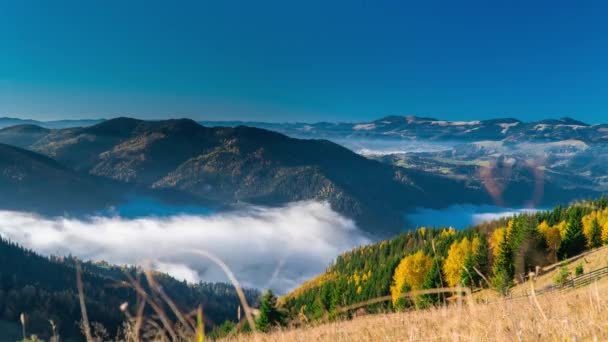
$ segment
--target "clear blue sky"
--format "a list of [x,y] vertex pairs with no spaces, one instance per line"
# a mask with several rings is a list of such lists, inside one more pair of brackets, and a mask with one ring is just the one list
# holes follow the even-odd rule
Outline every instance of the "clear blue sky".
[[144,118],[185,117],[215,120],[231,119],[278,121],[359,121],[391,114],[431,116],[444,119],[463,120],[507,116],[528,120],[567,116],[591,122],[608,121],[608,1],[539,0],[511,1],[355,1],[230,1],[162,1],[108,0],[48,1],[8,0],[0,2],[0,115],[41,119],[110,117],[124,114]]

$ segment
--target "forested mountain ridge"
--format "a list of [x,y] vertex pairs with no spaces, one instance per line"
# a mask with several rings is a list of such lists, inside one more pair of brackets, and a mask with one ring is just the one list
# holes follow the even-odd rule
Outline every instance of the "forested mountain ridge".
[[[52,335],[49,320],[53,321],[61,337],[78,339],[82,338],[79,324],[81,317],[76,281],[76,266],[77,260],[70,257],[59,257],[47,258],[0,238],[0,261],[3,266],[0,272],[0,320],[18,322],[21,312],[27,315],[27,332],[44,338]],[[144,277],[138,277],[136,268],[115,266],[104,263],[87,263],[82,263],[82,278],[89,321],[101,323],[110,335],[114,335],[125,320],[125,315],[119,307],[124,303],[128,303],[128,310],[136,310],[136,292],[128,284],[127,274],[134,278],[140,278],[143,288],[149,288]],[[229,319],[236,322],[239,300],[232,285],[220,283],[208,283],[188,284],[157,272],[154,279],[162,285],[163,289],[182,311],[189,312],[201,304],[205,312],[205,322],[210,328]],[[255,303],[259,295],[257,291],[245,289],[249,303]],[[146,313],[151,313],[150,306],[146,306]]]
[[222,122],[205,121],[201,123],[211,126],[232,126],[245,125],[269,129],[296,137],[316,138],[391,139],[442,141],[473,141],[490,140],[494,141],[509,140],[536,142],[558,141],[572,139],[577,139],[590,143],[603,142],[607,141],[608,124],[591,125],[568,117],[527,122],[511,118],[500,118],[485,120],[459,121],[449,121],[426,117],[391,115],[376,120],[355,122],[282,123],[226,121]]
[[338,308],[391,294],[393,302],[368,306],[367,310],[390,310],[414,305],[423,307],[445,300],[440,296],[425,295],[411,301],[400,298],[400,294],[410,290],[450,287],[461,285],[473,288],[481,288],[489,286],[477,271],[490,281],[492,287],[501,293],[508,293],[509,288],[537,266],[543,266],[608,243],[608,199],[578,203],[565,208],[557,207],[551,211],[542,212],[501,219],[458,231],[448,227],[438,228],[421,228],[375,244],[360,247],[341,255],[328,267],[327,271],[280,299],[281,305],[287,310],[294,321],[307,321],[336,316]]
[[[0,193],[0,209],[29,210],[40,212],[61,212],[68,209],[76,211],[97,208],[116,202],[126,193],[127,189],[119,183],[93,176],[76,172],[62,165],[58,162],[48,157],[12,146],[0,144]],[[95,196],[89,195],[95,192]]]
[[[490,201],[489,196],[475,188],[469,188],[463,182],[401,168],[370,160],[334,143],[324,140],[304,140],[291,138],[279,133],[251,127],[204,127],[191,120],[145,121],[127,118],[117,118],[89,127],[51,130],[31,143],[27,148],[52,158],[72,169],[122,182],[155,189],[177,190],[203,199],[231,203],[240,201],[270,205],[278,205],[300,200],[312,200],[328,201],[336,211],[356,220],[363,228],[375,232],[399,230],[404,226],[403,213],[415,207],[439,207],[455,203],[481,203]],[[18,133],[24,129],[0,130],[0,142],[11,143],[28,141]],[[443,193],[441,197],[431,196],[439,190]]]

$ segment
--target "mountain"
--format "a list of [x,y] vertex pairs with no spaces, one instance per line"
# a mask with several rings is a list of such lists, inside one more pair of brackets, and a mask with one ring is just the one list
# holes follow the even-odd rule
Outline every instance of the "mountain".
[[[204,127],[191,120],[144,121],[127,118],[117,118],[89,127],[52,130],[31,143],[27,148],[54,159],[73,170],[151,189],[175,190],[207,200],[229,203],[246,202],[270,205],[279,205],[294,201],[310,199],[328,201],[336,211],[354,219],[363,227],[373,232],[398,230],[403,228],[403,212],[418,206],[435,207],[464,202],[477,203],[490,201],[489,197],[473,188],[466,187],[463,182],[397,167],[368,159],[328,140],[301,140],[263,129],[242,126],[234,127]],[[0,142],[28,141],[25,137],[18,138],[14,131],[0,132]],[[433,196],[439,190],[442,196]]]
[[221,122],[217,123],[206,121],[202,123],[209,126],[218,125],[232,126],[245,124],[249,126],[266,128],[295,137],[336,139],[347,138],[423,140],[440,141],[476,141],[485,140],[538,141],[543,142],[570,139],[577,139],[587,142],[603,142],[608,141],[608,125],[591,125],[569,118],[565,118],[532,122],[523,122],[519,120],[510,118],[470,121],[448,121],[422,117],[410,116],[388,116],[373,121],[352,123],[270,123],[248,122]]
[[[530,122],[525,122],[511,118],[501,118],[477,121],[449,121],[413,116],[389,116],[377,120],[355,123],[249,123],[278,131],[293,137],[329,139],[366,156],[389,164],[434,175],[465,181],[472,187],[485,188],[499,186],[502,198],[494,200],[499,204],[523,202],[533,205],[544,205],[565,202],[584,197],[591,197],[608,190],[608,180],[605,176],[608,172],[608,124],[591,125],[570,118],[552,119]],[[228,125],[239,124],[234,122],[222,122]]]
[[[21,312],[27,315],[27,334],[35,334],[47,340],[51,335],[49,320],[53,321],[62,340],[81,340],[83,336],[79,324],[81,317],[76,281],[76,265],[79,261],[70,257],[57,257],[47,258],[0,238],[0,258],[2,265],[0,272],[0,323],[4,321],[18,323]],[[101,324],[110,335],[114,336],[125,320],[125,315],[120,308],[123,303],[128,303],[127,309],[135,316],[137,305],[137,296],[132,287],[124,285],[130,283],[127,275],[136,280],[139,270],[124,266],[120,267],[101,262],[96,263],[86,262],[82,264],[82,279],[89,321]],[[231,285],[220,283],[208,283],[188,284],[160,273],[155,273],[155,278],[169,297],[182,311],[189,312],[202,304],[206,324],[210,327],[220,324],[227,320],[236,321],[239,302],[236,292]],[[245,289],[245,293],[249,303],[255,303],[259,295],[257,291]],[[143,276],[141,282],[143,289],[152,294]],[[149,304],[145,310],[146,317],[154,314]],[[165,312],[171,312],[168,306],[163,305]],[[3,340],[9,337],[2,333]]]
[[7,144],[25,148],[49,134],[50,129],[31,124],[21,124],[19,125],[11,126],[0,129],[0,135],[2,142]]
[[0,128],[2,128],[19,125],[34,125],[46,128],[55,129],[67,128],[72,127],[81,127],[90,126],[105,121],[102,119],[93,119],[71,120],[40,121],[28,119],[23,119],[7,117],[0,117]]
[[0,144],[0,189],[0,207],[4,209],[29,210],[45,213],[60,213],[66,211],[77,211],[104,207],[121,199],[127,191],[126,187],[119,183],[90,175],[76,172],[45,156],[9,145]]
[[[209,127],[229,127],[244,126],[253,127],[276,131],[293,137],[323,139],[354,138],[432,140],[436,141],[449,140],[469,141],[514,139],[528,141],[555,141],[567,139],[579,139],[588,143],[607,141],[608,137],[608,124],[598,125],[591,125],[571,118],[551,119],[529,122],[525,122],[511,118],[502,118],[486,120],[466,121],[448,121],[425,117],[391,115],[376,120],[350,123],[346,122],[319,122],[315,123],[293,122],[279,123],[252,121],[199,121],[201,125]],[[84,120],[66,120],[42,121],[4,117],[0,117],[0,128],[21,125],[33,125],[50,129],[58,129],[80,127],[90,127],[105,121],[104,119]]]

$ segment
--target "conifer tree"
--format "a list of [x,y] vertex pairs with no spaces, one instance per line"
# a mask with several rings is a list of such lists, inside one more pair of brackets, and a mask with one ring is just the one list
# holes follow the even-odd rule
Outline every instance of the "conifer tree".
[[[422,289],[427,289],[440,288],[444,287],[442,279],[441,268],[441,260],[437,257],[432,260],[431,268],[427,274],[422,285]],[[428,294],[420,296],[418,303],[418,307],[427,307],[431,305],[435,305],[440,303],[442,298],[441,294]]]
[[256,327],[259,331],[266,332],[273,326],[282,325],[284,321],[284,316],[282,312],[277,308],[277,298],[271,290],[267,290],[264,294],[261,299],[260,306],[260,311],[259,316],[256,321]]
[[586,241],[583,231],[582,222],[582,213],[581,208],[572,208],[568,216],[567,227],[560,250],[559,254],[562,259],[579,254],[585,249]]
[[598,221],[594,220],[592,223],[590,235],[590,240],[588,243],[588,247],[590,248],[594,248],[598,247],[602,245],[602,229]]
[[502,294],[506,295],[513,284],[514,272],[513,251],[507,239],[505,237],[498,246],[498,250],[494,261],[493,270],[494,275],[492,282],[495,289]]

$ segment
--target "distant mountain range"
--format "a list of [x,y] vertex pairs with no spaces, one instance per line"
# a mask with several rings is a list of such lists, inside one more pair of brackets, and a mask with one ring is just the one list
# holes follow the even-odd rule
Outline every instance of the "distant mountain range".
[[[236,122],[214,123],[219,126],[205,126],[188,119],[146,121],[129,118],[105,120],[91,126],[54,129],[25,124],[0,129],[0,143],[16,146],[36,153],[4,146],[0,150],[0,160],[8,161],[1,170],[6,187],[22,195],[24,204],[39,190],[48,193],[65,193],[66,202],[54,201],[61,207],[77,194],[97,194],[93,202],[108,202],[134,189],[172,193],[197,201],[222,205],[235,205],[242,202],[266,205],[280,205],[299,200],[327,200],[335,211],[353,219],[369,233],[393,232],[404,228],[404,213],[418,207],[436,208],[461,203],[496,203],[491,187],[503,189],[500,205],[523,206],[539,189],[538,171],[528,165],[533,147],[519,148],[528,141],[555,143],[543,145],[543,153],[556,158],[551,169],[543,165],[542,196],[533,200],[534,205],[546,205],[596,195],[604,178],[590,179],[585,167],[591,160],[582,158],[581,174],[571,175],[562,166],[570,162],[571,150],[588,152],[587,144],[603,146],[605,125],[591,126],[568,118],[528,123],[507,119],[467,122],[452,122],[413,117],[388,117],[368,123],[269,124],[250,123],[264,128],[241,126]],[[364,139],[410,141],[455,141],[447,151],[398,154],[383,157],[371,156],[365,157],[328,140],[298,139],[268,130],[268,128],[298,137]],[[485,175],[482,168],[497,162],[499,168]],[[92,201],[79,199],[80,204]]]
[[40,127],[56,129],[66,128],[73,127],[79,127],[90,126],[104,121],[104,119],[91,119],[69,120],[40,121],[36,120],[15,118],[8,117],[0,117],[0,128],[3,128],[18,125],[35,125]]
[[268,129],[296,137],[321,138],[353,138],[398,139],[442,141],[456,140],[461,141],[496,140],[527,141],[556,141],[568,139],[577,139],[587,142],[608,142],[608,124],[591,125],[570,118],[552,119],[533,122],[525,122],[510,118],[475,121],[448,121],[412,116],[388,116],[377,120],[367,122],[347,123],[333,123],[329,122],[309,123],[272,123],[228,121],[219,122],[209,121],[202,121],[202,125],[215,126],[234,126],[243,125]]
[[[426,140],[437,141],[448,140],[469,141],[492,140],[535,141],[555,141],[571,139],[577,139],[586,142],[603,142],[608,141],[608,124],[591,125],[571,118],[549,119],[538,121],[526,122],[511,118],[501,118],[488,120],[468,121],[448,121],[431,118],[412,116],[387,116],[376,120],[350,123],[346,122],[321,122],[313,123],[293,122],[277,123],[253,121],[212,121],[206,120],[198,121],[201,125],[211,127],[229,127],[244,126],[260,128],[274,131],[294,137],[307,138],[361,138]],[[104,119],[61,120],[49,121],[39,121],[35,120],[4,117],[0,117],[0,128],[21,125],[33,125],[50,129],[56,129],[92,126],[106,120]]]
[[435,207],[464,202],[480,203],[490,201],[487,194],[466,186],[464,182],[405,169],[368,159],[328,140],[300,140],[263,129],[247,127],[204,127],[191,120],[144,121],[127,118],[116,118],[89,127],[52,130],[29,125],[16,126],[0,130],[0,142],[19,146],[46,156],[45,161],[50,164],[55,159],[57,168],[65,164],[66,176],[52,176],[62,180],[75,174],[85,174],[143,188],[176,191],[204,200],[227,204],[242,202],[270,205],[279,205],[298,200],[315,200],[328,201],[336,211],[354,219],[370,232],[391,231],[403,229],[403,212],[418,206]]

